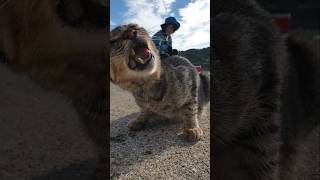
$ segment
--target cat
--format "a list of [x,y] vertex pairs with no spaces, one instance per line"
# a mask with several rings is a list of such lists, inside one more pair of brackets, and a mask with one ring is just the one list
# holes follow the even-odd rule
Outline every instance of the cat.
[[320,162],[319,147],[320,130],[319,126],[320,114],[320,76],[319,41],[303,32],[297,33],[292,32],[286,36],[281,35],[277,27],[268,13],[253,0],[215,0],[211,20],[213,31],[212,41],[213,47],[213,67],[212,74],[213,91],[212,112],[214,141],[212,153],[213,169],[213,179],[218,180],[314,180],[319,179],[320,170],[318,166]]
[[28,1],[10,0],[8,1],[0,0],[0,53],[8,66],[17,71],[25,72],[44,87],[64,94],[71,99],[83,123],[83,126],[89,136],[95,143],[101,164],[97,173],[101,173],[101,176],[107,177],[107,159],[106,155],[108,126],[106,114],[107,88],[107,70],[106,66],[108,50],[108,28],[107,7],[109,3],[107,1],[93,0],[48,0],[44,1],[38,0]]
[[116,27],[110,32],[110,73],[111,81],[122,88],[131,92],[135,100],[141,111],[138,118],[129,122],[128,126],[130,130],[139,130],[143,129],[150,118],[155,115],[159,115],[169,119],[179,120],[183,121],[184,127],[183,136],[190,141],[199,141],[203,135],[203,132],[199,125],[198,121],[203,111],[204,106],[209,102],[209,95],[210,89],[209,82],[209,78],[202,74],[198,75],[194,66],[187,59],[180,56],[173,56],[160,60],[156,47],[145,29],[135,24],[129,24]]

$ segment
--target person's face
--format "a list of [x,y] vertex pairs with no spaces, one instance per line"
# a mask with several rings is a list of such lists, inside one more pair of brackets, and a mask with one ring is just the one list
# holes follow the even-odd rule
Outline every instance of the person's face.
[[168,35],[168,36],[174,33],[174,26],[171,24],[169,24],[166,28],[165,33],[166,31],[166,35]]

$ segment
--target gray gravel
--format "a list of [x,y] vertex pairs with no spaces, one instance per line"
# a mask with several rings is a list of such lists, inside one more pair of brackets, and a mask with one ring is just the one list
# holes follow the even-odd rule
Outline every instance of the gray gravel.
[[[78,116],[69,100],[64,96],[42,88],[31,80],[24,74],[16,73],[0,63],[0,180],[81,180],[90,179],[96,159],[93,144],[85,134]],[[139,110],[130,94],[111,84],[110,106],[111,128],[110,151],[111,175],[112,179],[201,179],[209,179],[209,117],[207,112],[200,123],[206,136],[202,141],[195,143],[187,143],[180,137],[182,124],[152,122],[147,130],[134,133],[129,132],[126,126],[129,119],[136,118]]]
[[32,81],[24,74],[19,74],[9,69],[4,65],[0,63],[0,180],[23,180],[27,179],[38,180],[80,180],[89,179],[92,172],[96,160],[93,145],[87,137],[81,126],[78,116],[70,102],[66,97],[44,89]]
[[209,179],[210,169],[210,160],[209,155],[210,151],[209,144],[210,140],[209,135],[210,123],[208,110],[200,121],[200,126],[203,128],[205,135],[204,139],[196,143],[191,143],[185,142],[181,136],[182,128],[182,124],[176,123],[175,124],[166,122],[161,123],[153,121],[146,130],[138,132],[128,132],[127,123],[130,119],[135,119],[138,115],[139,109],[135,103],[133,97],[127,92],[122,90],[118,87],[110,83],[110,113],[111,141],[110,145],[111,169],[111,179],[163,179],[167,180],[194,179]]

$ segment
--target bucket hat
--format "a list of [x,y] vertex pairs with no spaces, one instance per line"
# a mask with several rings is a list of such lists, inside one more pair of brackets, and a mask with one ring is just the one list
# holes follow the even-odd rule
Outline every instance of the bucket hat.
[[175,32],[178,28],[179,30],[180,24],[176,19],[177,18],[171,17],[169,17],[165,19],[165,23],[163,24],[161,24],[161,28],[164,29],[168,24],[172,24],[174,26],[174,30]]

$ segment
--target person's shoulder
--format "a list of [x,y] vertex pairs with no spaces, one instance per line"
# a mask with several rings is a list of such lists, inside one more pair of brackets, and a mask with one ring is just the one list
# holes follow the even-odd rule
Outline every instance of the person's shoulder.
[[163,36],[164,34],[162,30],[161,30],[157,32],[152,36]]

